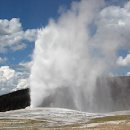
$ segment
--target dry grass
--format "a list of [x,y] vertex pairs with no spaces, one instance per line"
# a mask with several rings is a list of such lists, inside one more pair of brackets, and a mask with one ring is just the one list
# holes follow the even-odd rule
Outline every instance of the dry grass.
[[130,130],[130,126],[124,125],[118,124],[120,125],[100,125],[96,127],[90,128],[77,128],[79,127],[75,128],[77,127],[72,128],[74,127],[70,127],[62,128],[63,127],[59,128],[30,128],[26,129],[28,128],[20,129],[18,130]]
[[47,123],[47,121],[45,120],[41,120],[43,121],[39,120],[25,119],[0,119],[0,130],[2,130],[7,129],[5,130],[10,129],[12,130],[13,127],[13,130],[17,129],[18,130],[38,130],[38,129],[34,127],[37,126],[35,127],[39,126],[37,127],[44,125],[48,124]]
[[129,120],[130,122],[130,115],[118,115],[116,116],[108,116],[104,117],[96,118],[91,119],[89,123],[99,123],[111,121],[116,121],[125,120]]
[[[46,120],[39,120],[23,119],[0,119],[0,130],[10,130],[8,129],[15,130],[130,130],[130,115],[120,115],[116,116],[110,116],[98,118],[94,118],[89,121],[88,124],[76,124],[63,126],[57,127],[53,126],[50,128],[46,128],[44,127],[48,125],[48,121]],[[115,124],[107,123],[111,121],[118,122],[120,122]],[[89,124],[97,124],[98,125],[94,126],[88,127]]]

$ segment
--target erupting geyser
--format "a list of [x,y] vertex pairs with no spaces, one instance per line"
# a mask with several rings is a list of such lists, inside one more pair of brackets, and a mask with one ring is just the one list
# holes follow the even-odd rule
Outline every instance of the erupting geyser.
[[[56,20],[51,19],[48,25],[44,28],[39,31],[37,39],[35,44],[35,48],[33,56],[33,65],[31,71],[30,81],[31,91],[31,107],[43,106],[58,107],[62,107],[80,110],[85,111],[107,111],[111,109],[113,103],[110,95],[109,88],[105,82],[106,81],[100,83],[104,84],[100,90],[102,90],[97,92],[97,79],[101,77],[107,76],[111,74],[117,65],[117,52],[122,48],[126,47],[128,39],[129,39],[128,34],[120,30],[124,28],[128,28],[123,24],[128,24],[123,21],[121,17],[118,17],[119,13],[115,12],[127,12],[124,16],[130,13],[129,8],[129,3],[122,8],[115,6],[106,7],[104,0],[82,0],[78,2],[73,2],[70,9],[66,11],[62,11],[60,17]],[[113,12],[112,12],[114,8],[115,14]]]

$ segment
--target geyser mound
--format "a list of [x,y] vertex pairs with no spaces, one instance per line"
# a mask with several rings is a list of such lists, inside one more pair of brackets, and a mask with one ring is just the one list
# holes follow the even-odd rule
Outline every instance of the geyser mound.
[[[57,21],[51,19],[48,25],[44,29],[39,30],[38,37],[35,44],[35,48],[33,56],[33,65],[31,71],[30,81],[31,89],[31,106],[34,107],[41,106],[62,107],[76,109],[84,111],[111,111],[112,106],[113,102],[111,98],[110,91],[107,83],[102,82],[101,92],[97,92],[97,82],[98,78],[102,77],[106,77],[111,74],[117,65],[116,63],[117,59],[117,53],[120,49],[120,48],[125,46],[126,37],[121,37],[122,33],[113,25],[111,20],[114,19],[117,23],[119,19],[115,16],[110,13],[112,7],[105,7],[105,4],[103,0],[82,0],[79,2],[73,2],[70,10],[63,12]],[[118,9],[116,10],[123,11],[118,7],[114,7]],[[128,7],[124,7],[125,10],[128,11]],[[116,34],[113,34],[113,31],[116,31]],[[119,25],[119,30],[121,29]],[[122,41],[124,42],[122,46]]]

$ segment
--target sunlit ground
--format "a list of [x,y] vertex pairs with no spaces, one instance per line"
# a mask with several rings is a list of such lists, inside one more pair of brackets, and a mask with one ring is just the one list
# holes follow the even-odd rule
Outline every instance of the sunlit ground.
[[51,130],[49,129],[56,130],[72,130],[70,129],[77,130],[123,130],[130,130],[130,111],[115,112],[113,113],[100,114],[88,113],[70,110],[66,109],[54,108],[41,108],[33,109],[27,108],[29,109],[25,109],[7,112],[1,112],[0,115],[0,129],[3,130]]

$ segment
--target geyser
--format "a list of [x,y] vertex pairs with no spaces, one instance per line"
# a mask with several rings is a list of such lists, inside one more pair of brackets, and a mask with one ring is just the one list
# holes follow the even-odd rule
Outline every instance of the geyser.
[[78,2],[73,2],[70,9],[66,11],[62,11],[60,17],[56,20],[50,18],[49,24],[38,32],[38,36],[36,41],[35,46],[33,57],[33,65],[31,69],[30,83],[31,89],[31,107],[43,106],[58,107],[62,107],[80,110],[85,111],[111,111],[112,106],[113,102],[111,98],[110,91],[106,80],[100,82],[102,87],[100,92],[98,88],[97,81],[102,77],[106,77],[113,74],[117,65],[118,54],[119,50],[126,48],[129,40],[128,31],[130,32],[130,26],[126,26],[130,24],[130,18],[128,18],[128,14],[130,17],[130,12],[129,7],[130,3],[128,3],[122,8],[116,6],[112,6],[106,7],[104,0],[82,0]]

